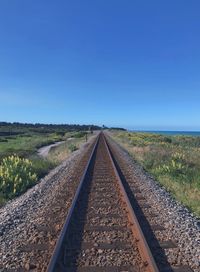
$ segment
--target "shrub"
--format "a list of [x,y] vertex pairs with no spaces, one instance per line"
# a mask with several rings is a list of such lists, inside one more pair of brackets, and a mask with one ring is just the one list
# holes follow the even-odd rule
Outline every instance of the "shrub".
[[59,131],[55,133],[57,134],[55,135],[63,137],[65,135],[65,131]]
[[145,151],[143,154],[142,163],[146,170],[151,170],[156,168],[162,164],[163,164],[169,160],[170,155],[166,149],[158,145],[150,145],[144,149]]
[[163,137],[163,142],[170,143],[172,143],[172,139],[168,137]]
[[165,164],[163,164],[159,166],[155,169],[155,173],[158,174],[167,174],[172,176],[173,177],[182,177],[182,178],[187,175],[189,170],[189,166],[187,162],[185,160],[185,156],[184,154],[179,152],[176,152],[172,154],[171,160],[170,160]]
[[88,132],[80,131],[75,133],[71,136],[75,138],[80,138],[84,137],[87,133]]
[[180,201],[183,203],[199,216],[200,216],[200,207],[199,203],[200,195],[200,137],[180,136],[161,135],[146,133],[119,133],[113,132],[114,138],[128,150],[138,162],[140,162],[145,169],[149,172],[170,192]]
[[37,181],[37,177],[33,170],[31,161],[27,159],[23,159],[15,155],[12,155],[7,157],[3,159],[1,164],[0,167],[0,189],[4,196],[7,197],[12,197],[19,194],[23,192]]
[[68,147],[71,152],[73,152],[77,150],[78,149],[76,145],[72,144],[70,144],[69,147]]
[[7,142],[9,141],[5,138],[0,138],[0,142]]
[[143,156],[143,161],[142,161],[144,168],[148,170],[148,169],[152,169],[155,162],[155,158],[154,154],[153,154],[149,152],[147,154],[146,152]]

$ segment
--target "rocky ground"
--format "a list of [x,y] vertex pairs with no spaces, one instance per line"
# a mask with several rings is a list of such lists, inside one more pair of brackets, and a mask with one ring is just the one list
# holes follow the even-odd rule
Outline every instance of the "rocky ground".
[[51,255],[64,221],[84,168],[84,156],[88,156],[88,151],[95,136],[94,136],[77,151],[76,151],[65,161],[59,166],[53,170],[35,186],[19,197],[11,201],[4,206],[0,210],[0,271],[46,271],[47,264]]
[[163,231],[156,231],[155,234],[158,240],[171,240],[178,246],[175,248],[165,249],[165,253],[169,262],[172,266],[185,265],[191,267],[196,272],[200,272],[200,219],[196,218],[188,209],[172,198],[170,194],[156,181],[147,173],[143,169],[128,153],[128,152],[115,142],[111,141],[113,146],[120,154],[121,159],[125,161],[129,168],[129,178],[130,186],[132,181],[133,181],[142,194],[145,199],[145,203],[149,205],[152,213],[159,215],[152,219],[151,223],[161,225],[166,229]]

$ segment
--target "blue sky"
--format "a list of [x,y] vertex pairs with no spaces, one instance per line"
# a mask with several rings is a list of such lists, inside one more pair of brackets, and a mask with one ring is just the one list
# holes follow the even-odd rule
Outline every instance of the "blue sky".
[[0,121],[9,121],[56,123],[91,123],[112,126],[120,126],[137,129],[200,130],[200,15],[200,1],[196,0],[185,1],[179,0],[158,1],[152,0],[134,0],[120,1],[116,0],[74,1],[60,0],[56,1],[48,0],[0,0]]

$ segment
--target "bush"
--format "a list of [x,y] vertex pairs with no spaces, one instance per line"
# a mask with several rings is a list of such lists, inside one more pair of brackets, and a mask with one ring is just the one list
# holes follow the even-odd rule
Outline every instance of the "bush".
[[6,157],[2,160],[2,164],[0,166],[0,189],[3,195],[7,198],[15,196],[23,192],[37,181],[37,175],[34,173],[31,161],[27,159],[23,159],[15,155],[14,155]]
[[169,160],[170,154],[168,154],[168,151],[161,147],[157,145],[150,145],[145,148],[143,148],[144,151],[142,155],[141,162],[146,170],[150,170],[154,169],[163,164]]
[[71,152],[73,152],[77,150],[78,149],[76,145],[72,144],[70,144],[69,147],[68,147]]
[[62,136],[61,137],[65,136],[65,131],[60,131],[56,132],[57,137],[58,136]]
[[88,132],[80,131],[75,133],[71,136],[75,138],[80,138],[84,137],[87,133]]
[[7,142],[9,141],[5,138],[0,138],[0,142]]
[[174,154],[173,152],[171,159],[166,163],[161,165],[155,169],[155,174],[161,175],[159,174],[166,174],[172,176],[170,177],[178,178],[182,178],[182,179],[186,178],[192,174],[191,171],[193,169],[190,169],[188,164],[185,160],[185,154],[179,152],[175,152]]
[[113,132],[114,138],[128,150],[138,162],[140,162],[146,171],[150,172],[160,183],[180,201],[183,203],[199,216],[200,216],[200,207],[199,203],[200,195],[200,137],[180,136],[173,136],[144,133],[119,133]]

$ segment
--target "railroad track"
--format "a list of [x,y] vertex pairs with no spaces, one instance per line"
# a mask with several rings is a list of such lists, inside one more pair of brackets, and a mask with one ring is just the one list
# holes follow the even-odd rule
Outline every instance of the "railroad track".
[[[53,254],[48,267],[48,272],[67,271],[71,272],[78,271],[83,272],[87,271],[102,272],[129,271],[154,272],[161,271],[160,268],[155,260],[143,233],[138,220],[138,214],[134,212],[123,181],[119,167],[114,157],[114,153],[109,145],[103,133],[100,133],[93,148],[88,162],[73,201],[65,223],[58,240]],[[173,271],[182,272],[191,271],[181,267],[172,269],[168,266],[163,271]]]

